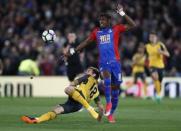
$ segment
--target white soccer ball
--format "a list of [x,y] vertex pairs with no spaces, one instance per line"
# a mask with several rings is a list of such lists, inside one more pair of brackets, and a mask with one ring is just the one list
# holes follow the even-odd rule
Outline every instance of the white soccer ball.
[[43,30],[42,37],[43,41],[46,42],[54,42],[56,38],[56,35],[54,31],[52,30],[45,30],[44,32]]

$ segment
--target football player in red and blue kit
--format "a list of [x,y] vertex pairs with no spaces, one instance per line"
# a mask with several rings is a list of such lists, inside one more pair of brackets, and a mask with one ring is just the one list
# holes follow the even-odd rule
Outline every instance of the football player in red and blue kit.
[[135,22],[127,15],[125,13],[121,5],[117,5],[117,13],[119,14],[126,19],[128,23],[127,25],[119,24],[111,26],[111,17],[109,14],[103,13],[100,15],[99,20],[100,27],[95,27],[87,39],[81,43],[80,44],[75,50],[70,50],[69,54],[72,54],[79,51],[85,47],[90,43],[93,41],[96,41],[99,52],[99,69],[104,80],[105,95],[106,101],[105,115],[107,116],[108,120],[110,123],[114,123],[115,121],[113,114],[118,104],[119,96],[119,88],[122,81],[121,69],[120,58],[119,50],[118,50],[120,34],[136,26]]

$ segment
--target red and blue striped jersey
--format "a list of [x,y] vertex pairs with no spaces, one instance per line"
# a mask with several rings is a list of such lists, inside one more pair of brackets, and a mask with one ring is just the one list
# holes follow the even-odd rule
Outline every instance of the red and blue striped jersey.
[[124,25],[118,24],[120,25],[115,25],[112,27],[104,28],[102,29],[97,27],[95,28],[94,29],[89,36],[90,40],[95,41],[96,41],[99,49],[99,62],[102,63],[108,63],[114,60],[120,60],[119,47],[118,48],[119,44],[120,33],[125,32],[126,28]]

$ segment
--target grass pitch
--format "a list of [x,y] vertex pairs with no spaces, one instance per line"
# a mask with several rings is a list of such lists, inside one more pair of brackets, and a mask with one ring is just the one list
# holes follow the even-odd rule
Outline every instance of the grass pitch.
[[84,111],[72,114],[62,115],[51,121],[39,124],[29,125],[31,124],[26,124],[20,121],[20,117],[23,115],[37,116],[48,111],[52,109],[52,107],[56,105],[65,101],[65,98],[0,98],[0,131],[181,131],[181,99],[176,99],[172,100],[168,99],[164,99],[161,104],[159,104],[151,100],[147,100],[128,98],[124,99],[120,98],[120,102],[116,114],[115,113],[117,122],[113,124],[108,123],[106,117],[104,117],[102,122],[100,123],[91,118],[91,117],[84,109]]

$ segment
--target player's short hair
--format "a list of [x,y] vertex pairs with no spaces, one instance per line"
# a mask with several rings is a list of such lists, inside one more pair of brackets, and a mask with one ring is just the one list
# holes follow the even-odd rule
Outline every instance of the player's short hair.
[[94,74],[96,75],[95,78],[96,79],[98,79],[100,75],[100,73],[98,69],[94,67],[89,67],[89,69],[92,69]]
[[101,13],[99,16],[99,18],[104,17],[106,17],[108,20],[112,18],[111,17],[108,13]]

